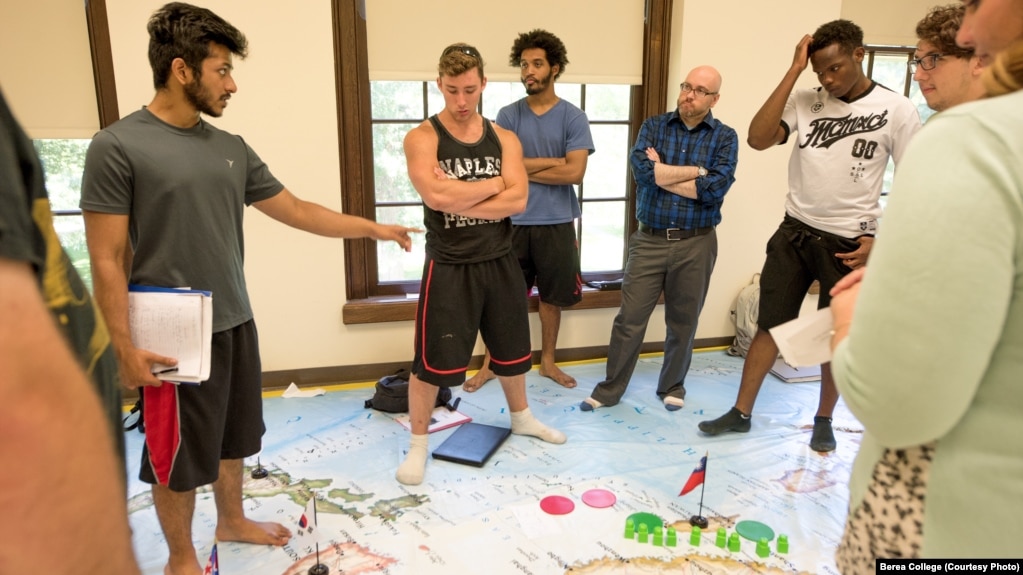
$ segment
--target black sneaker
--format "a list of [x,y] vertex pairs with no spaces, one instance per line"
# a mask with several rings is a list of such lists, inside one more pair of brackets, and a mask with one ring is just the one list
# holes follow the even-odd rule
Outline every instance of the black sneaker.
[[751,427],[751,421],[750,417],[743,414],[737,408],[733,407],[725,414],[717,419],[699,422],[698,426],[701,431],[709,435],[717,435],[727,432],[736,432],[745,433],[750,431]]
[[814,419],[814,425],[810,445],[811,449],[820,452],[829,452],[836,449],[837,443],[831,425],[832,419],[827,417],[817,416]]

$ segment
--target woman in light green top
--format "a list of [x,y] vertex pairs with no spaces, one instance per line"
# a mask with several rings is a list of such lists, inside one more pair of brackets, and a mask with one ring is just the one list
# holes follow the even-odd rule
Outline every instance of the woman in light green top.
[[849,517],[836,560],[843,573],[875,573],[875,559],[899,557],[959,557],[1002,558],[1023,556],[1023,90],[1023,0],[965,0],[966,12],[957,43],[974,48],[988,68],[984,79],[989,98],[940,112],[914,138],[897,173],[885,221],[867,267],[847,276],[831,291],[834,323],[832,370],[844,400],[866,429],[851,479]]

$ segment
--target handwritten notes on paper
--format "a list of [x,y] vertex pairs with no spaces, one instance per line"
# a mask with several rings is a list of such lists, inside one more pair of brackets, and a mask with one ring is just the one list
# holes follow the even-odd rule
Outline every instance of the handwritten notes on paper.
[[191,290],[132,285],[129,289],[129,320],[132,340],[136,347],[177,359],[176,371],[159,377],[164,380],[175,382],[200,383],[209,377],[211,356],[212,318],[212,298],[210,292]]

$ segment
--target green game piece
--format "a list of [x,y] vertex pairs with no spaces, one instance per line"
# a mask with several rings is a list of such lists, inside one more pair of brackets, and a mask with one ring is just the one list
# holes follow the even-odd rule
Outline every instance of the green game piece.
[[669,526],[667,530],[666,542],[666,546],[673,547],[677,545],[677,533],[674,527]]
[[653,539],[652,544],[656,546],[663,546],[663,530],[661,526],[655,526],[653,534]]
[[725,548],[727,540],[727,535],[726,531],[724,527],[720,527],[717,531],[716,538],[716,545],[721,548]]
[[733,532],[730,536],[728,540],[728,547],[729,551],[734,552],[740,551],[740,537],[737,532]]
[[770,550],[768,540],[766,537],[761,537],[757,544],[756,550],[756,554],[760,557],[765,558],[770,555]]
[[787,535],[782,534],[778,536],[777,547],[777,553],[789,553],[789,543]]
[[635,539],[635,528],[634,521],[631,517],[626,520],[625,528],[624,537],[630,539]]
[[647,543],[649,538],[649,533],[647,525],[643,523],[639,525],[638,534],[638,542],[643,543]]
[[775,534],[773,530],[762,522],[745,520],[737,523],[735,527],[736,532],[745,539],[756,542],[763,538],[767,538],[768,541],[774,540]]
[[701,539],[701,530],[699,526],[693,526],[691,531],[690,538],[690,544],[693,546],[699,546]]

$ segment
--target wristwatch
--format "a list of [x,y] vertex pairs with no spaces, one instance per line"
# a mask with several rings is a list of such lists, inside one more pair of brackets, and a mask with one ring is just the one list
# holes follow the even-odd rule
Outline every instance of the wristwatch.
[[707,169],[701,166],[697,166],[698,168],[698,177],[706,177],[708,173]]

